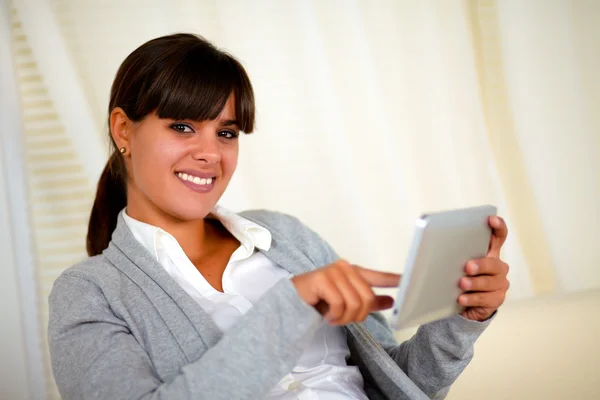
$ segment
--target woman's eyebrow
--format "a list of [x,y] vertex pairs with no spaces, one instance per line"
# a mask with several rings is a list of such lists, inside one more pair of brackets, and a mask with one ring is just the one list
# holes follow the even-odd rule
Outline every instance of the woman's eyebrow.
[[221,125],[226,126],[230,126],[234,125],[239,126],[239,124],[237,120],[227,119],[229,120],[223,120],[221,121]]

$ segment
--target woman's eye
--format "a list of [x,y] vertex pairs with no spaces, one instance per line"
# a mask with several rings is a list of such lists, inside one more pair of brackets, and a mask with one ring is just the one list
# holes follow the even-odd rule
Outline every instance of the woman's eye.
[[175,123],[170,126],[173,130],[174,130],[180,133],[194,133],[194,131],[189,125],[180,123]]
[[234,139],[238,137],[239,135],[240,134],[234,131],[224,130],[223,131],[219,131],[217,134],[219,137],[223,137],[227,139]]

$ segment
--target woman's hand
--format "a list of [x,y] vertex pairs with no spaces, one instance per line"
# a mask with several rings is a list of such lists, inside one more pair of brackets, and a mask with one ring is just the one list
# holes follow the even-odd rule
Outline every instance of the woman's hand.
[[291,280],[295,286],[301,298],[307,303],[313,306],[333,325],[344,325],[354,322],[360,322],[366,319],[369,313],[386,309],[393,306],[393,298],[389,296],[379,296],[374,294],[372,287],[398,287],[401,275],[375,271],[362,268],[351,264],[343,260],[339,260],[324,267],[295,277]]
[[506,239],[508,232],[506,224],[502,218],[494,216],[489,218],[489,224],[493,231],[487,255],[483,258],[469,261],[465,267],[466,277],[460,278],[459,287],[466,292],[458,297],[458,303],[466,308],[461,314],[465,318],[478,321],[483,321],[487,319],[503,304],[509,285],[507,277],[509,266],[500,259],[500,250]]

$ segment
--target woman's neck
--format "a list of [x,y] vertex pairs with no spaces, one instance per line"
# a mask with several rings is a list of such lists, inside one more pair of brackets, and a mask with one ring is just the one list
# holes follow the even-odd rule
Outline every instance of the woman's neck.
[[219,234],[215,229],[205,218],[196,220],[184,220],[176,217],[154,207],[142,207],[128,204],[126,211],[130,217],[145,223],[158,227],[172,235],[176,240],[190,260],[202,259],[207,254],[211,252],[215,242],[218,238]]

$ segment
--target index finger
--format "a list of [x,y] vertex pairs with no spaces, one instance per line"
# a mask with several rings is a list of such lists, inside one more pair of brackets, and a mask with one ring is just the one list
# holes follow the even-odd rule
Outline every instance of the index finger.
[[488,257],[492,257],[499,258],[501,248],[507,238],[508,232],[507,226],[503,218],[496,216],[490,216],[488,220],[489,225],[492,229],[492,235],[489,246],[488,251]]
[[377,271],[364,268],[358,266],[354,266],[359,274],[370,286],[375,287],[396,287],[400,283],[401,275],[392,273],[384,272]]

